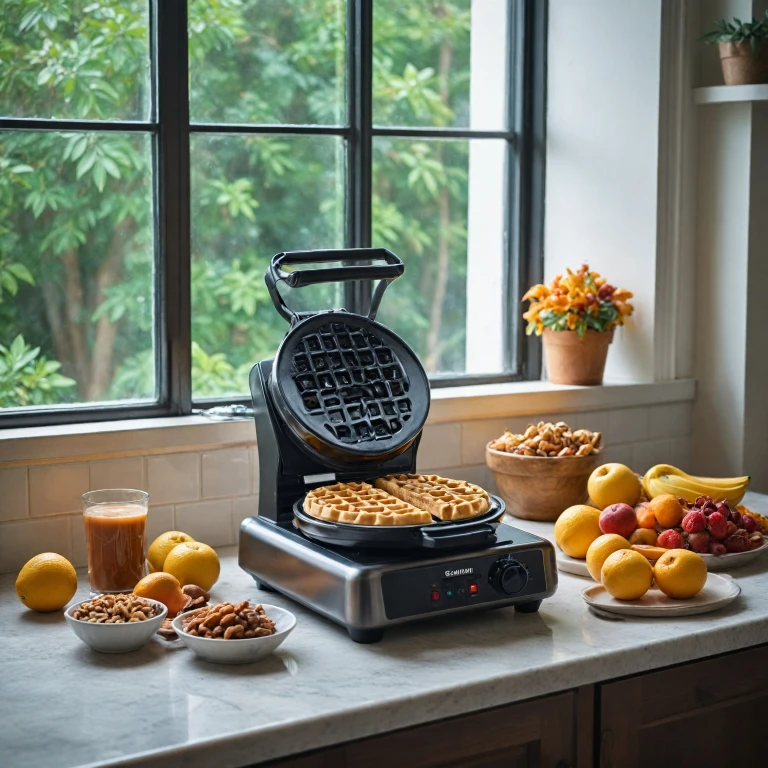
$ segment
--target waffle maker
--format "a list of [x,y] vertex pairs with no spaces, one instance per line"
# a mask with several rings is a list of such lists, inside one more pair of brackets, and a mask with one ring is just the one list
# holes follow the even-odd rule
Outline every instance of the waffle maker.
[[[543,599],[555,593],[557,578],[554,551],[550,542],[502,523],[504,502],[492,495],[490,511],[473,519],[404,526],[365,526],[322,521],[303,512],[303,498],[309,489],[336,482],[370,482],[383,475],[415,472],[417,449],[430,404],[429,381],[416,355],[402,339],[374,320],[386,286],[404,272],[403,262],[385,248],[284,252],[273,257],[265,278],[275,309],[291,325],[273,360],[257,362],[250,374],[260,465],[259,515],[244,520],[240,530],[239,565],[253,576],[259,589],[279,592],[345,627],[353,641],[367,643],[380,641],[384,627],[424,618],[511,605],[523,612],[537,611]],[[281,281],[294,288],[321,283],[378,279],[367,316],[340,309],[295,313],[287,308],[277,288]],[[342,266],[286,271],[284,267],[342,262]]]

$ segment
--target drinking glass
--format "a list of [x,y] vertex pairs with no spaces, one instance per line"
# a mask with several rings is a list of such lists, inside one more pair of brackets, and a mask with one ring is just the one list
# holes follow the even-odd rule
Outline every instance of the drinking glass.
[[84,507],[84,520],[86,539],[89,583],[92,596],[106,593],[131,592],[136,584],[145,574],[145,530],[149,495],[143,491],[127,489],[106,489],[87,492],[82,496]]

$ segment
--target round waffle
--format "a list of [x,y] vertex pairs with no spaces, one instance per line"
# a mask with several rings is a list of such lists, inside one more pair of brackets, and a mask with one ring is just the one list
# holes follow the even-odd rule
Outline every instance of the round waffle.
[[445,521],[475,517],[483,514],[489,510],[491,505],[489,494],[479,486],[463,481],[449,479],[434,475],[402,474],[380,478],[375,481],[376,487],[403,501],[425,510],[435,517]]
[[416,507],[368,484],[351,482],[319,487],[308,492],[304,500],[304,511],[314,517],[324,520],[335,522],[371,526],[419,525],[432,523],[432,519],[429,512]]

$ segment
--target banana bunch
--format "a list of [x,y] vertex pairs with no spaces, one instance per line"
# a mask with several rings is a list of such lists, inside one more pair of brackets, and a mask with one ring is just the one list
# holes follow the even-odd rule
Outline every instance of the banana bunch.
[[700,496],[708,496],[716,501],[725,500],[729,505],[734,506],[740,502],[744,495],[750,480],[749,476],[729,478],[715,478],[691,476],[679,469],[670,465],[661,464],[653,467],[645,474],[642,482],[645,492],[649,499],[662,494],[671,494],[683,498],[692,503]]

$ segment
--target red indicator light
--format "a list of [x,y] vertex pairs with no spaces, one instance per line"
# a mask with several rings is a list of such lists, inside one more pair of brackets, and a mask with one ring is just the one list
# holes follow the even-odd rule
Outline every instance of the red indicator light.
[[434,601],[438,601],[440,598],[440,592],[434,589],[431,593],[431,600]]
[[477,594],[479,590],[479,587],[477,583],[470,583],[469,586],[469,590],[470,594]]

